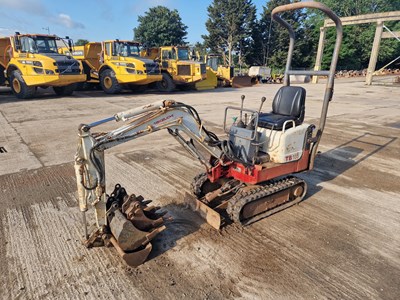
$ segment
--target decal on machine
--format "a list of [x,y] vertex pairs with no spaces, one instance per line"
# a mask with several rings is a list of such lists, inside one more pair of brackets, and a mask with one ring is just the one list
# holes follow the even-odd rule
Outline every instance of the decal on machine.
[[174,115],[172,114],[170,115],[165,117],[159,120],[154,122],[153,124],[156,125],[165,121],[173,117]]
[[297,160],[301,157],[300,156],[299,152],[296,152],[296,153],[285,156],[285,161],[288,162],[292,161]]

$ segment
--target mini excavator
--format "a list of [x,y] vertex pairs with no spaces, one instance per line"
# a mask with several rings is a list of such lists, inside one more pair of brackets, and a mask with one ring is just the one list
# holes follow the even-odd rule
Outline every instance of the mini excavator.
[[[86,246],[113,245],[128,265],[137,266],[144,262],[152,249],[151,240],[165,228],[164,222],[166,217],[141,196],[129,195],[119,183],[110,195],[106,194],[106,181],[104,151],[112,147],[164,129],[173,137],[196,159],[205,167],[205,171],[194,178],[190,188],[196,197],[189,197],[190,206],[204,217],[209,224],[217,229],[226,223],[236,222],[247,225],[295,204],[303,199],[307,191],[307,183],[293,174],[313,169],[318,147],[325,125],[329,103],[332,99],[335,71],[342,38],[342,28],[340,20],[331,10],[324,5],[316,2],[299,2],[274,8],[272,18],[289,31],[290,40],[283,86],[278,91],[272,102],[272,111],[267,113],[262,112],[264,97],[258,110],[247,109],[243,107],[244,95],[240,107],[226,107],[223,128],[227,135],[225,139],[218,138],[216,134],[206,129],[198,113],[192,106],[172,100],[163,100],[118,113],[113,116],[93,123],[80,125],[78,148],[75,158],[75,170],[77,182],[79,207],[84,217]],[[295,39],[292,27],[278,15],[286,11],[306,8],[313,8],[321,10],[336,23],[337,37],[329,70],[296,71],[291,69],[291,64]],[[320,119],[318,125],[304,123],[306,92],[304,88],[290,85],[290,75],[306,75],[327,76],[327,80]],[[97,229],[88,236],[85,213],[90,207],[94,207]],[[121,127],[107,132],[91,133],[92,128],[113,121],[124,123]],[[238,116],[232,124],[228,120],[231,114]]]

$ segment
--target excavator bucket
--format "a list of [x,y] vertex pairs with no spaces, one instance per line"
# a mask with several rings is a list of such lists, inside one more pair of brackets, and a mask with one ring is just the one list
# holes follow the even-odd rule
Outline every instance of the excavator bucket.
[[145,201],[142,196],[128,195],[123,187],[117,184],[112,194],[107,200],[107,217],[109,232],[107,240],[116,248],[118,253],[129,266],[137,266],[143,263],[146,259],[151,251],[152,247],[151,242],[157,234],[165,230],[164,221],[164,212],[158,212],[159,207],[149,206],[152,201]]
[[144,248],[133,252],[126,252],[120,247],[118,243],[113,236],[112,238],[111,236],[110,241],[126,264],[132,267],[136,267],[144,263],[146,260],[152,249],[152,244],[148,243]]
[[251,87],[252,85],[252,77],[250,76],[245,75],[243,76],[234,76],[232,79],[232,87],[236,88],[247,87]]

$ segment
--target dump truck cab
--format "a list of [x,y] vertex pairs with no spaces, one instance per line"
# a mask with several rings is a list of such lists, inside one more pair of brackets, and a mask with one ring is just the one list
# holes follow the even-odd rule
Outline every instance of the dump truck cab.
[[82,61],[84,70],[87,77],[87,82],[96,83],[100,83],[101,87],[106,93],[113,94],[120,92],[122,89],[127,88],[134,90],[138,90],[146,88],[150,84],[159,81],[161,81],[162,77],[159,64],[150,59],[140,57],[140,43],[133,41],[111,40],[100,42],[92,42],[82,46],[74,47],[72,54],[74,57]]
[[[36,91],[37,87],[53,87],[54,91],[59,95],[70,95],[74,90],[77,83],[85,80],[85,76],[83,72],[82,64],[77,60],[68,55],[60,54],[58,46],[63,40],[55,35],[31,34],[21,34],[17,33],[13,36],[0,38],[0,70],[0,85],[9,85],[15,95],[19,98],[29,98],[33,97]],[[67,43],[71,44],[71,40]]]
[[142,55],[153,59],[160,62],[163,76],[162,81],[156,86],[161,91],[166,92],[170,92],[177,87],[184,89],[194,87],[195,83],[207,78],[206,71],[206,67],[205,63],[195,61],[190,59],[190,49],[186,46],[164,46],[157,48],[152,48],[142,52]]

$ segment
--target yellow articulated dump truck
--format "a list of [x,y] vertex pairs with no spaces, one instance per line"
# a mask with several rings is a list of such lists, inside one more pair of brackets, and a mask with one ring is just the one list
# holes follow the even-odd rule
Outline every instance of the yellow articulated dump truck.
[[157,89],[162,92],[172,92],[176,87],[184,90],[187,89],[194,88],[196,82],[198,82],[207,78],[205,63],[190,60],[189,56],[190,52],[189,47],[185,46],[161,46],[163,47],[146,49],[141,51],[141,55],[144,57],[149,58],[161,63],[162,81],[157,83]]
[[[21,99],[33,98],[38,87],[46,88],[52,87],[57,95],[63,96],[72,94],[76,87],[76,83],[85,81],[85,77],[81,63],[72,57],[58,53],[58,48],[57,44],[63,39],[53,35],[31,34],[21,34],[17,32],[14,36],[0,38],[0,85],[9,85],[16,96]],[[68,44],[71,45],[71,40],[68,39]]]
[[[162,77],[159,64],[150,59],[140,57],[139,43],[133,41],[110,40],[101,42],[91,42],[83,46],[75,46],[72,52],[72,56],[82,62],[87,83],[99,83],[104,91],[109,94],[115,94],[120,92],[124,89],[130,89],[134,91],[141,91],[147,88],[148,85],[162,80]],[[65,47],[62,51],[69,51]]]

